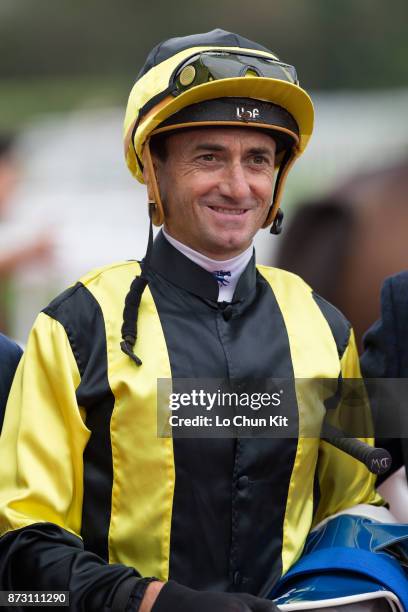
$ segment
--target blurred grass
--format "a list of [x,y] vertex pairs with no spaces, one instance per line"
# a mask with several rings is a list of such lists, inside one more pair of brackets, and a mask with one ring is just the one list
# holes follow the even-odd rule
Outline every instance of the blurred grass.
[[92,76],[82,76],[61,78],[23,79],[3,79],[0,83],[0,130],[17,131],[27,122],[42,115],[64,112],[86,108],[100,108],[114,106],[120,106],[124,109],[132,84],[131,77],[122,75],[111,77]]

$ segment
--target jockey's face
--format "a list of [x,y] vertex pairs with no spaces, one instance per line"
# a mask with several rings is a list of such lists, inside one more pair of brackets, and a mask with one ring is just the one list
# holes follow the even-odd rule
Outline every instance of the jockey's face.
[[244,251],[251,243],[254,236],[264,223],[271,204],[274,182],[275,141],[267,133],[251,128],[216,128],[194,129],[177,132],[169,136],[166,141],[166,158],[162,160],[154,156],[157,177],[165,214],[165,228],[170,235],[190,247],[214,259],[225,260],[233,257]]

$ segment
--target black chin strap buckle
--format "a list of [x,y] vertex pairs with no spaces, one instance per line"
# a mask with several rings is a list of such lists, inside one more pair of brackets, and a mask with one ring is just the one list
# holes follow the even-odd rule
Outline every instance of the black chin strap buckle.
[[283,211],[279,208],[277,212],[271,227],[270,232],[272,234],[279,235],[282,231],[283,221],[284,215]]

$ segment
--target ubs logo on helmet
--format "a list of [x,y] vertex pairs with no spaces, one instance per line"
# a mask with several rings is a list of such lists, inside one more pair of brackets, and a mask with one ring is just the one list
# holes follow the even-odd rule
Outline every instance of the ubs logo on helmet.
[[246,122],[259,118],[260,114],[260,113],[259,109],[255,108],[254,107],[251,111],[250,109],[246,109],[243,107],[236,107],[236,114],[237,118],[241,120]]

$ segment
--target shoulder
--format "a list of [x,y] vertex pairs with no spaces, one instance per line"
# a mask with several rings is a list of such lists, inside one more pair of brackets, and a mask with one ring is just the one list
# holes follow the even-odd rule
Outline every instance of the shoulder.
[[128,261],[113,264],[96,269],[84,276],[75,284],[60,294],[42,312],[61,325],[64,329],[80,371],[82,373],[92,354],[106,355],[107,328],[109,324],[112,333],[119,334],[122,320],[125,298],[134,277],[139,274],[140,267],[137,261]]
[[85,316],[87,313],[91,314],[94,310],[103,308],[104,302],[109,299],[119,301],[127,292],[133,279],[140,272],[140,267],[138,262],[133,260],[110,264],[93,270],[79,279],[78,282],[67,289],[57,296],[42,312],[54,318],[66,317],[68,314]]
[[312,293],[312,289],[301,277],[296,274],[280,268],[257,264],[256,266],[258,273],[266,280],[273,290],[283,292],[287,295],[291,295],[294,299],[298,296]]
[[340,359],[342,357],[349,343],[352,329],[351,325],[347,318],[343,315],[341,311],[332,304],[316,293],[312,290],[312,294],[315,301],[321,312],[325,318],[330,328],[336,343]]
[[398,316],[400,314],[405,316],[407,311],[408,297],[408,270],[387,278],[384,282],[381,294],[381,302],[382,310],[391,311]]
[[388,377],[405,376],[408,370],[408,272],[405,271],[387,278],[384,282],[381,292],[381,317],[367,332],[364,337],[364,346],[365,350],[361,362],[364,375],[368,377]]
[[[126,261],[112,264],[93,270],[79,279],[77,283],[67,289],[59,295],[43,310],[43,314],[59,324],[63,328],[82,378],[89,371],[101,372],[106,367],[107,351],[107,338],[113,336],[120,336],[120,331],[122,320],[125,298],[134,277],[140,273],[140,267],[137,261]],[[47,332],[52,337],[54,327],[50,325]],[[93,364],[91,370],[87,369],[89,364]]]
[[385,279],[381,292],[381,318],[369,331],[366,337],[370,337],[373,331],[377,333],[380,328],[383,335],[394,336],[402,340],[406,344],[408,337],[408,270]]
[[405,290],[408,290],[408,270],[405,270],[400,272],[385,279],[384,283],[387,284],[391,284],[396,287],[403,288],[405,288]]
[[10,366],[17,365],[19,361],[22,354],[22,350],[16,343],[0,333],[0,356],[2,364],[10,364]]
[[5,406],[14,375],[16,369],[22,355],[22,350],[17,344],[9,339],[0,333],[0,362],[1,366],[0,387],[0,432],[2,427]]
[[265,266],[256,266],[259,272],[270,284],[273,290],[277,289],[283,291],[287,298],[295,303],[297,308],[302,308],[302,300],[307,299],[312,299],[327,323],[336,342],[338,353],[341,358],[350,340],[351,326],[347,319],[336,307],[316,293],[302,278],[295,274],[282,269]]
[[406,343],[408,336],[408,272],[405,271],[385,279],[381,292],[381,320],[377,325],[381,325],[383,332],[388,335],[394,335],[401,338]]

